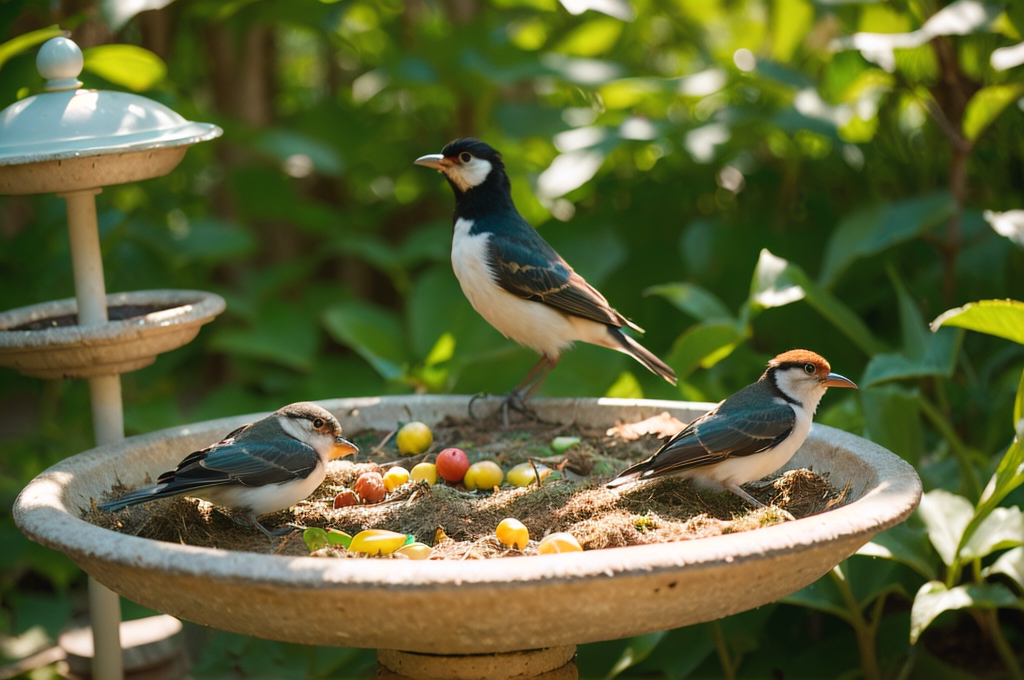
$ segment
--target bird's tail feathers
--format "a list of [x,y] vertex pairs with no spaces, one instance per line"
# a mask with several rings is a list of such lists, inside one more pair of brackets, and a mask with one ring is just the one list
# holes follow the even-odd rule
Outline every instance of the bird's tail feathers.
[[627,468],[606,484],[606,488],[614,488],[636,482],[641,480],[644,472],[647,470],[652,459],[648,458]]
[[662,377],[672,385],[677,385],[677,380],[674,370],[655,355],[629,336],[624,334],[618,328],[610,327],[611,334],[621,346],[624,352],[628,353],[652,372]]
[[99,510],[111,512],[118,511],[130,506],[136,505],[175,495],[181,491],[176,491],[168,492],[168,484],[159,484],[152,486],[143,488],[127,494],[120,498],[96,504]]

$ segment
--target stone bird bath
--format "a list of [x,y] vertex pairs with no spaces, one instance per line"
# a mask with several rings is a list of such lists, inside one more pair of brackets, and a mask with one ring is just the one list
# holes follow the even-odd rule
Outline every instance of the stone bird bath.
[[[570,662],[577,644],[643,634],[720,618],[777,600],[815,581],[877,533],[906,519],[920,501],[921,483],[912,467],[890,452],[857,436],[816,424],[790,467],[811,466],[841,489],[849,481],[848,503],[825,513],[753,531],[675,543],[615,548],[578,553],[469,561],[424,561],[290,557],[231,552],[149,540],[108,531],[81,520],[83,510],[118,480],[132,487],[175,465],[185,454],[209,444],[256,415],[204,422],[134,437],[78,454],[46,470],[23,490],[14,506],[15,521],[31,539],[69,555],[93,578],[133,601],[185,619],[224,630],[294,643],[375,648],[390,677],[439,678],[576,677]],[[388,429],[411,416],[432,425],[447,415],[466,415],[469,396],[408,396],[323,401],[350,434],[366,428]],[[711,405],[668,401],[592,399],[536,399],[532,405],[550,421],[612,427],[617,421],[638,420],[666,411],[687,422]]]

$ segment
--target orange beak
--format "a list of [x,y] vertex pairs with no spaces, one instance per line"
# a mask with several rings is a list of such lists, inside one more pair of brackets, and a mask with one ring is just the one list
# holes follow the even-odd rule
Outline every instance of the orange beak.
[[330,459],[334,459],[358,453],[358,448],[353,444],[341,436],[337,436],[331,451]]

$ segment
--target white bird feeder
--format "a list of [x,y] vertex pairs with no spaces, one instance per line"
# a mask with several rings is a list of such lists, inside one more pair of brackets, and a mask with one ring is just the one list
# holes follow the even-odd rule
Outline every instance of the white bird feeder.
[[[47,79],[46,92],[23,99],[0,112],[0,195],[55,193],[66,200],[76,299],[41,304],[0,314],[0,363],[34,377],[79,377],[89,379],[96,444],[116,443],[124,438],[120,374],[152,363],[158,353],[182,346],[195,337],[200,326],[222,312],[226,304],[220,296],[199,291],[146,291],[106,296],[94,197],[103,187],[162,176],[178,165],[190,145],[219,137],[223,131],[214,124],[191,122],[159,103],[134,94],[84,89],[78,77],[83,67],[83,53],[73,41],[60,37],[45,42],[35,60],[40,74]],[[89,594],[94,642],[93,677],[116,680],[124,675],[119,637],[120,607],[117,595],[90,578]]]

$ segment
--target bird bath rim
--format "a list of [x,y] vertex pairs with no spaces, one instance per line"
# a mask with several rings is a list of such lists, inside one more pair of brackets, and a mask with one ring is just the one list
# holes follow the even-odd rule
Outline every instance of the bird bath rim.
[[143,315],[97,324],[78,324],[33,330],[9,330],[37,321],[57,318],[78,313],[77,298],[69,298],[0,312],[0,365],[14,368],[25,375],[47,379],[67,377],[79,378],[100,375],[113,375],[138,369],[153,363],[158,355],[185,345],[197,335],[200,327],[224,311],[226,304],[223,298],[213,293],[193,290],[152,290],[107,294],[107,308],[126,306],[156,306],[162,308]]
[[[854,435],[816,424],[793,462],[798,466],[813,463],[816,470],[844,470],[854,483],[849,504],[815,516],[753,531],[674,543],[613,548],[576,553],[469,561],[421,561],[290,557],[241,553],[154,541],[108,531],[79,519],[81,509],[118,477],[130,485],[172,466],[191,449],[206,445],[257,415],[209,421],[135,437],[73,456],[42,473],[21,492],[13,507],[16,525],[33,540],[68,554],[96,579],[132,599],[184,618],[238,632],[302,643],[385,648],[440,654],[490,653],[581,643],[656,631],[713,619],[776,600],[816,580],[879,531],[903,521],[916,508],[922,489],[914,468],[890,452]],[[469,396],[410,396],[331,400],[320,403],[336,414],[348,432],[412,417],[430,423],[449,413],[465,414]],[[687,421],[712,405],[669,401],[598,399],[536,399],[533,406],[550,419],[593,425],[669,412]],[[361,625],[353,628],[343,612],[359,611]]]

